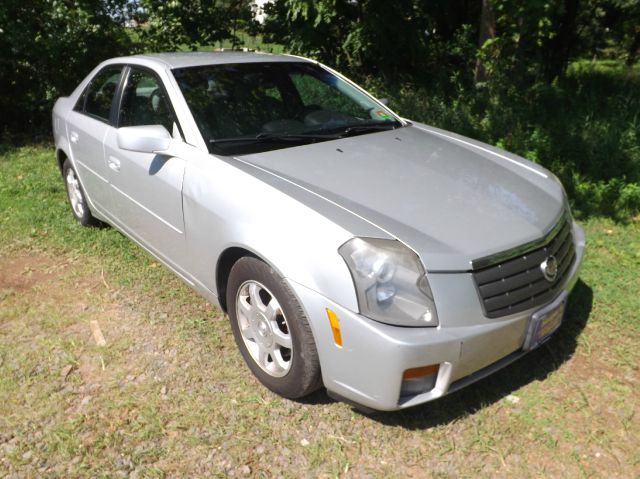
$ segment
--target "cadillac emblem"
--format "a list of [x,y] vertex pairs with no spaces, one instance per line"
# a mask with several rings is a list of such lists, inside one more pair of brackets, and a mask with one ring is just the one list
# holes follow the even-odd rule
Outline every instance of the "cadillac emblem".
[[558,271],[558,263],[556,258],[552,255],[548,257],[540,264],[540,268],[545,278],[548,282],[552,282],[556,279]]

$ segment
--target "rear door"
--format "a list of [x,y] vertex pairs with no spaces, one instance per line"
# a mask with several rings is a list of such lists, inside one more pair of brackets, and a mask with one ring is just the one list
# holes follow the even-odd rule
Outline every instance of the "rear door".
[[72,155],[78,174],[91,203],[101,211],[108,211],[109,195],[108,175],[103,145],[104,140],[109,130],[113,130],[115,118],[114,98],[120,82],[123,69],[123,65],[112,65],[104,68],[97,73],[87,86],[68,118],[67,129]]
[[[108,179],[111,185],[111,206],[113,218],[120,227],[166,261],[177,267],[184,255],[184,227],[182,207],[182,186],[185,164],[183,159],[148,153],[137,152],[120,149],[117,142],[117,129],[109,130],[104,141],[106,161],[108,165]],[[176,116],[162,82],[155,72],[142,67],[130,66],[125,74],[118,116],[118,126],[162,125],[176,136],[180,135]]]

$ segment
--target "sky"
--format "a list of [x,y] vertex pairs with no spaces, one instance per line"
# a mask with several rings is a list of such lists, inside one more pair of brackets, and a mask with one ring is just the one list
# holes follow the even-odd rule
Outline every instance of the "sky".
[[264,20],[264,16],[261,11],[261,7],[266,3],[267,3],[272,0],[255,0],[254,3],[259,7],[259,11],[255,18],[258,22],[262,23]]

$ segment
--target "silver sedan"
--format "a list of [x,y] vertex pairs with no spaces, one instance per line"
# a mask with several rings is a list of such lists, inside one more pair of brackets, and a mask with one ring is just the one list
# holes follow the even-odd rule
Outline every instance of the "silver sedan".
[[568,294],[576,282],[585,244],[583,230],[573,221],[563,187],[551,172],[522,158],[462,136],[398,117],[387,106],[335,71],[313,61],[294,56],[225,52],[139,55],[108,60],[94,69],[69,97],[59,98],[53,110],[53,127],[57,157],[74,217],[83,225],[104,221],[130,237],[198,292],[228,313],[236,342],[249,368],[262,384],[286,398],[300,398],[324,386],[332,396],[364,408],[393,411],[433,400],[490,374],[545,342],[561,326]]

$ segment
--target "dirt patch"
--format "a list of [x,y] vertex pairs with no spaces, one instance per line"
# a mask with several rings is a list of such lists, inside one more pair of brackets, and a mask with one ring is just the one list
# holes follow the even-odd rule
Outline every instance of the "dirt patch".
[[22,256],[0,257],[0,294],[11,292],[21,293],[30,289],[35,285],[47,279],[51,274],[49,270],[50,265],[46,263],[42,264],[42,258],[36,255],[24,255]]

